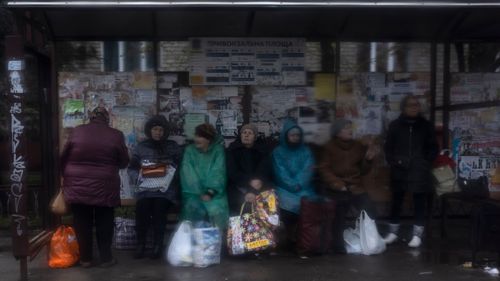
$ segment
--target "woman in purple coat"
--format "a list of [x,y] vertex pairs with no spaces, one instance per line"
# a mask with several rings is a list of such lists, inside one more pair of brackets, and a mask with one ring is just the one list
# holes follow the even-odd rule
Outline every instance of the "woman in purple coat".
[[119,131],[109,127],[109,115],[105,108],[98,107],[92,111],[89,124],[82,125],[74,128],[65,145],[61,158],[61,164],[64,180],[63,188],[66,202],[71,205],[74,221],[74,226],[80,250],[80,262],[83,267],[90,267],[92,263],[93,227],[95,223],[97,243],[102,267],[108,267],[114,265],[117,261],[112,257],[111,248],[114,226],[114,208],[120,205],[120,184],[119,169],[127,168],[129,157],[123,134]]

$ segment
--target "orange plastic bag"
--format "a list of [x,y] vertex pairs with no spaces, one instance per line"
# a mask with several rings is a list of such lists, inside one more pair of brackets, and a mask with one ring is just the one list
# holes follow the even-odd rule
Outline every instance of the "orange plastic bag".
[[79,248],[76,237],[75,233],[72,227],[66,226],[60,226],[56,231],[52,237],[50,244],[49,259],[49,267],[54,268],[65,268],[73,266],[79,259]]

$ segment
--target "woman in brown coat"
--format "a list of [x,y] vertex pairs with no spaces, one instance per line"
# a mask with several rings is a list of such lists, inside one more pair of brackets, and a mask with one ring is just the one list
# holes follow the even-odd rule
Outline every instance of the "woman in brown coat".
[[371,167],[372,160],[378,151],[373,147],[367,147],[360,142],[353,139],[352,122],[348,120],[339,119],[335,121],[333,129],[333,138],[325,147],[321,161],[319,165],[319,172],[323,181],[325,193],[336,201],[337,205],[333,231],[334,235],[334,251],[340,253],[345,253],[343,238],[343,234],[346,214],[352,204],[359,210],[365,210],[372,219],[376,216],[376,211],[362,183],[362,176],[368,173]]

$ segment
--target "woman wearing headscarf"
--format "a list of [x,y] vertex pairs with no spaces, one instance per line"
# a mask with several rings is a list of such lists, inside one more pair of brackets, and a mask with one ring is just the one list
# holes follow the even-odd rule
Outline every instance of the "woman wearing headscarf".
[[338,253],[345,253],[343,234],[345,227],[345,216],[351,205],[353,205],[359,210],[365,210],[371,218],[375,218],[376,214],[375,209],[370,199],[362,182],[362,176],[368,173],[371,167],[371,163],[377,152],[374,146],[370,147],[363,144],[359,141],[353,139],[353,130],[351,121],[344,119],[339,119],[334,122],[332,133],[333,137],[331,141],[325,145],[321,161],[319,165],[319,173],[325,185],[325,193],[336,201],[336,208],[333,233],[334,235],[334,251]]
[[311,149],[304,143],[302,130],[293,120],[287,119],[284,124],[280,136],[280,142],[279,146],[275,148],[272,154],[272,160],[275,184],[280,204],[281,211],[280,212],[281,218],[287,229],[289,242],[293,242],[295,238],[295,230],[298,220],[301,198],[315,195],[314,188],[312,182],[315,161]]
[[394,242],[398,239],[400,224],[400,217],[401,209],[406,193],[409,192],[413,194],[413,200],[415,220],[413,228],[413,237],[407,246],[414,247],[419,247],[422,242],[421,238],[424,232],[426,203],[428,194],[433,191],[432,176],[431,172],[433,160],[437,157],[439,150],[434,131],[434,126],[421,115],[421,106],[418,100],[415,96],[406,96],[401,103],[401,115],[389,125],[389,127],[384,148],[387,162],[389,163],[391,170],[391,179],[392,201],[390,220],[390,232],[385,238],[386,243],[390,244]]
[[229,214],[226,189],[226,164],[223,141],[222,137],[218,135],[214,127],[209,124],[201,124],[195,128],[195,132],[194,143],[186,147],[183,158],[180,172],[182,192],[182,219],[192,221],[208,221],[214,224],[223,231],[226,229],[229,217]]
[[96,229],[97,243],[102,267],[113,266],[116,262],[112,255],[111,249],[114,227],[114,208],[120,205],[120,184],[119,169],[125,168],[130,160],[123,133],[115,129],[109,127],[109,115],[105,108],[98,107],[91,112],[89,124],[82,125],[74,128],[65,145],[61,158],[61,167],[63,175],[63,189],[66,202],[71,205],[74,221],[74,225],[80,252],[80,262],[83,267],[91,267],[93,258],[93,225]]
[[271,177],[271,164],[269,151],[264,145],[257,140],[258,131],[256,126],[252,124],[245,124],[240,131],[240,137],[230,144],[226,154],[228,181],[228,193],[230,209],[233,214],[239,214],[241,206],[245,201],[253,201],[260,190],[257,190],[250,185],[250,180],[258,178],[267,183]]
[[[177,172],[174,172],[174,177],[170,182],[163,180],[156,180],[155,184],[148,184],[144,179],[141,173],[141,168],[153,165],[161,167],[167,174],[167,169],[171,171],[176,171],[179,167],[182,154],[181,147],[174,141],[168,140],[169,131],[167,121],[165,117],[161,115],[157,115],[148,120],[145,125],[145,134],[147,139],[139,143],[134,149],[128,171],[132,183],[137,183],[136,198],[136,220],[137,248],[133,258],[139,259],[144,257],[148,230],[151,226],[153,230],[153,250],[150,257],[154,259],[160,258],[162,253],[166,223],[166,216],[169,209],[176,201],[178,182]],[[150,182],[156,177],[146,179]],[[159,178],[167,176],[162,174]]]

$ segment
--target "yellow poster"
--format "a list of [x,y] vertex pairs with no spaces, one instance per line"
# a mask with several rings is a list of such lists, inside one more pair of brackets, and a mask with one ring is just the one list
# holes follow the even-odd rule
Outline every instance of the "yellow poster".
[[315,99],[317,100],[334,101],[335,99],[335,76],[334,74],[324,73],[319,73],[314,75]]

